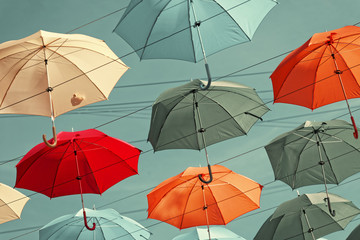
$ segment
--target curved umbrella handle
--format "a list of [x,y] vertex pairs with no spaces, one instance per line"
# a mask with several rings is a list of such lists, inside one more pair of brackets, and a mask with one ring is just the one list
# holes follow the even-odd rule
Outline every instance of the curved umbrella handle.
[[326,200],[324,201],[327,201],[328,205],[328,209],[330,214],[331,214],[334,218],[336,214],[334,209],[333,211],[331,207],[330,198],[328,197],[324,199]]
[[200,180],[201,181],[206,184],[208,184],[212,182],[213,178],[212,174],[211,167],[212,166],[208,165],[208,168],[210,179],[206,181],[206,180],[203,179],[201,174],[198,175],[198,176]]
[[353,134],[355,139],[358,139],[358,131],[356,126],[355,121],[353,117],[354,116],[351,116],[351,120],[353,125],[354,131],[354,133]]
[[86,228],[91,231],[95,230],[96,227],[96,223],[93,223],[93,227],[91,228],[88,226],[86,214],[85,210],[83,210],[84,223]]
[[47,141],[46,136],[47,135],[43,134],[43,140],[45,144],[49,147],[54,148],[57,144],[57,142],[56,129],[54,125],[52,128],[53,136],[53,140],[55,141],[51,144]]
[[206,90],[210,87],[212,79],[211,81],[211,78],[209,66],[206,62],[205,66],[207,75],[208,81],[207,85],[205,86],[201,84],[200,86],[201,90]]

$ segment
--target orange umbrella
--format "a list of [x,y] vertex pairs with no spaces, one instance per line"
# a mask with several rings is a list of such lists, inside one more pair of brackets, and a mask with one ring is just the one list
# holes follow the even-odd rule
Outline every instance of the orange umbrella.
[[347,105],[354,128],[354,138],[358,137],[356,126],[349,106],[348,99],[360,97],[360,27],[352,26],[347,26],[342,28],[326,32],[314,34],[306,43],[292,52],[283,60],[270,77],[272,80],[274,96],[274,102],[288,103],[303,106],[313,110],[319,107],[339,101],[346,100]]
[[162,221],[172,225],[180,229],[203,225],[224,225],[243,214],[256,209],[260,207],[260,196],[263,186],[248,178],[234,172],[220,165],[214,165],[212,168],[213,180],[210,184],[204,184],[197,176],[202,175],[205,179],[209,178],[208,167],[190,167],[178,175],[170,178],[160,184],[147,195],[148,201],[148,217]]

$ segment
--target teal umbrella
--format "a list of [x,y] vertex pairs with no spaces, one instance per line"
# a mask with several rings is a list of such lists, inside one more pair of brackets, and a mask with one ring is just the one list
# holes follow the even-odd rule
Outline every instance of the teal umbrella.
[[331,195],[333,207],[337,212],[336,216],[332,216],[328,211],[324,199],[328,195],[325,193],[318,193],[314,194],[304,194],[294,199],[282,203],[275,211],[265,222],[261,227],[253,240],[281,240],[285,239],[290,240],[314,240],[336,231],[343,230],[360,212],[360,211],[352,202],[334,194],[328,194]]
[[144,1],[138,0],[131,0],[126,10],[114,31],[126,41],[136,52],[141,59],[176,59],[188,61],[197,62],[204,59],[209,81],[208,87],[211,79],[206,57],[219,51],[238,44],[250,41],[259,25],[266,15],[277,3],[275,0],[148,0]]
[[195,80],[184,85],[167,90],[160,95],[153,104],[150,129],[148,137],[148,141],[152,144],[154,151],[169,149],[186,149],[205,150],[208,166],[210,166],[207,153],[206,147],[215,143],[239,136],[246,135],[252,126],[269,110],[260,98],[252,88],[237,83],[222,81],[214,82],[208,90],[201,90],[200,86],[203,81]]
[[[291,131],[285,133],[277,137],[268,144],[265,148],[272,166],[276,180],[280,180],[286,183],[293,189],[303,186],[318,184],[324,184],[327,193],[327,183],[338,184],[348,177],[356,173],[360,172],[360,141],[353,137],[353,126],[348,122],[341,120],[330,120],[332,121],[316,122],[308,121]],[[331,212],[331,206],[329,201],[329,209]],[[327,200],[331,199],[327,196]]]
[[[244,238],[225,228],[225,227],[216,226],[212,226],[210,227],[211,239],[214,240],[245,240]],[[172,239],[175,240],[207,240],[209,239],[208,230],[207,228],[196,227],[190,232],[183,234],[180,235]]]
[[87,220],[90,222],[96,222],[97,228],[93,231],[88,231],[83,224],[83,215],[81,210],[75,215],[71,214],[60,217],[50,222],[40,229],[39,234],[39,240],[58,240],[62,239],[67,240],[91,240],[89,239],[98,240],[112,239],[127,240],[140,240],[149,239],[150,233],[147,229],[135,221],[127,217],[121,215],[113,209],[97,210],[86,209],[87,215]]

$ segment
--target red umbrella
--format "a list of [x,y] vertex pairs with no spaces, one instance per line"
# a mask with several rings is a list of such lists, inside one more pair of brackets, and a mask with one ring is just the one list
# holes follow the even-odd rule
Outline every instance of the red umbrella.
[[287,103],[298,105],[313,109],[329,104],[340,101],[345,100],[347,105],[354,128],[354,138],[358,137],[356,126],[349,106],[348,99],[360,97],[360,27],[352,26],[347,26],[342,28],[326,32],[314,34],[308,41],[288,55],[280,64],[276,69],[271,76],[274,94],[274,103],[278,102]]
[[73,132],[61,132],[57,135],[58,143],[56,147],[52,148],[47,147],[44,143],[40,143],[28,152],[16,166],[17,170],[17,175],[15,187],[27,189],[41,193],[51,198],[76,194],[81,194],[85,225],[90,230],[96,229],[93,223],[93,228],[89,228],[86,221],[86,214],[84,208],[83,197],[82,193],[88,193],[101,194],[109,188],[120,181],[128,177],[138,173],[137,168],[140,150],[125,142],[107,135],[95,129],[88,130]]

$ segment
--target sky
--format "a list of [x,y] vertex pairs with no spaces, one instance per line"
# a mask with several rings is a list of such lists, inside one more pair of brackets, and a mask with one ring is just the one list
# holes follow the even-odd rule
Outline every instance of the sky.
[[[110,95],[109,100],[78,109],[55,118],[58,131],[77,131],[95,128],[109,135],[131,143],[145,152],[139,159],[139,174],[128,178],[115,185],[101,195],[87,194],[84,197],[86,207],[101,209],[112,208],[120,213],[137,221],[149,229],[152,233],[151,239],[162,240],[170,239],[191,229],[180,230],[168,224],[147,218],[147,205],[146,194],[164,180],[180,173],[190,166],[205,166],[204,151],[182,150],[169,150],[153,153],[151,144],[146,141],[150,124],[151,104],[161,92],[196,78],[206,78],[203,62],[195,63],[176,60],[140,60],[127,43],[113,32],[129,1],[125,0],[64,0],[60,1],[48,0],[0,0],[0,43],[25,37],[41,30],[62,33],[75,33],[84,34],[104,40],[108,45],[130,68],[118,82]],[[218,163],[265,186],[262,193],[260,208],[233,220],[226,227],[246,239],[252,239],[262,224],[281,202],[297,197],[297,193],[282,182],[275,181],[269,160],[263,147],[277,136],[298,126],[307,120],[324,121],[338,118],[349,121],[345,101],[325,106],[313,111],[303,107],[279,103],[273,104],[272,85],[269,77],[288,52],[300,46],[315,33],[328,31],[360,22],[359,10],[360,0],[278,0],[279,4],[267,15],[257,30],[251,42],[241,44],[224,50],[207,58],[214,78],[227,75],[224,80],[232,81],[255,88],[259,95],[271,110],[263,117],[264,121],[256,123],[247,136],[238,137],[208,147],[208,153],[212,164]],[[49,118],[36,116],[14,115],[0,115],[1,136],[0,141],[0,182],[14,187],[16,177],[16,163],[34,146],[41,142],[41,134],[51,135],[51,124]],[[54,219],[67,214],[76,213],[81,207],[80,195],[74,195],[50,199],[43,195],[22,189],[17,189],[31,198],[24,209],[20,219],[0,225],[0,239],[38,239],[38,229]],[[350,200],[360,208],[359,187],[360,175],[357,174],[345,180],[340,186],[330,185],[329,191]],[[346,229],[326,236],[329,240],[345,239],[360,222],[356,220],[348,225]],[[324,191],[322,185],[299,188],[300,194]],[[359,109],[360,103],[358,99],[352,99],[349,103],[354,110]],[[360,115],[356,110],[353,117],[359,122]]]

